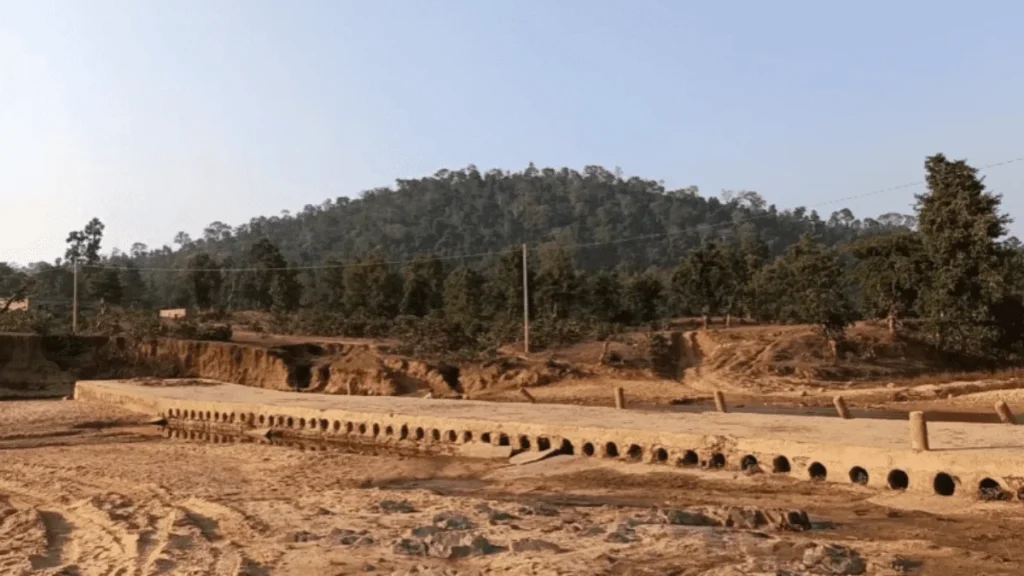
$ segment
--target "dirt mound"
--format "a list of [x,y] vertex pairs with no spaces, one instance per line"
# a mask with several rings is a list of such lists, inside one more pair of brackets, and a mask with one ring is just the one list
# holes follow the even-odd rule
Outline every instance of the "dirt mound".
[[503,355],[478,365],[471,365],[462,368],[460,381],[464,392],[471,395],[487,391],[495,391],[542,386],[569,379],[585,377],[589,373],[571,363],[550,357],[542,359],[511,355],[507,356]]
[[839,351],[839,359],[834,359],[826,343],[813,326],[764,326],[689,332],[687,336],[688,353],[695,359],[685,373],[688,378],[718,376],[751,380],[768,377],[807,381],[875,381],[911,377],[931,372],[941,372],[949,368],[935,357],[927,346],[909,333],[894,339],[888,333],[885,327],[871,323],[859,323],[849,329]]

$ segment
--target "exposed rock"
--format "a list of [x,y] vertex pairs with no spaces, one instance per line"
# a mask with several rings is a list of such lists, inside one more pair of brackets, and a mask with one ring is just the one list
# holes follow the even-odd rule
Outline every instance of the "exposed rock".
[[414,513],[418,510],[406,501],[383,500],[374,507],[374,509],[382,513],[398,513],[403,514]]
[[463,515],[451,512],[443,512],[434,516],[433,521],[434,525],[446,530],[469,530],[475,527],[474,523],[467,517]]
[[805,550],[802,561],[803,566],[817,574],[833,576],[854,576],[864,574],[866,570],[866,563],[857,551],[845,546],[833,544],[815,544]]
[[537,539],[523,539],[513,541],[510,549],[514,552],[550,552],[561,553],[567,550],[551,542]]

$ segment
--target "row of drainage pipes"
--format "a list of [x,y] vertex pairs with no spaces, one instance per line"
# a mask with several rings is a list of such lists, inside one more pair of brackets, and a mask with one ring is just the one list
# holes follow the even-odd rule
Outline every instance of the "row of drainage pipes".
[[[171,409],[160,416],[170,419],[205,421],[223,425],[246,425],[256,427],[280,427],[289,429],[352,434],[379,436],[381,432],[380,424],[344,422],[337,420],[296,418],[278,415],[221,413],[217,411]],[[722,469],[726,467],[726,456],[719,452],[712,453],[708,460],[702,462],[696,450],[687,450],[674,463],[681,467],[702,467],[710,469]],[[978,485],[978,497],[984,500],[1010,500],[1010,494],[993,478],[984,478]],[[468,443],[474,441],[473,432],[466,430],[460,435],[452,429],[444,433],[437,429],[430,429],[429,442]],[[940,472],[933,477],[933,491],[942,496],[954,496],[958,482],[948,473]],[[909,476],[904,470],[894,469],[887,474],[887,487],[901,492],[909,487]],[[398,440],[428,441],[428,431],[418,427],[412,431],[412,439],[408,427],[404,424],[398,432]],[[850,483],[867,486],[870,474],[863,467],[855,466],[849,470]],[[773,458],[771,470],[773,474],[787,474],[792,471],[789,458],[780,455]],[[828,473],[826,467],[817,461],[809,465],[807,471],[811,481],[826,481]],[[759,461],[753,454],[741,458],[740,469],[747,472],[756,472],[761,470]],[[633,443],[626,449],[625,460],[637,462],[644,461],[644,449]],[[649,461],[656,464],[668,464],[669,451],[660,447],[654,450]],[[620,458],[620,452],[617,443],[607,442],[599,454],[606,458]],[[575,455],[575,447],[570,440],[562,438],[558,448],[559,453]],[[583,442],[581,452],[584,457],[598,456],[598,448],[592,442]],[[551,439],[540,435],[536,440],[537,450],[552,449]],[[534,446],[528,436],[523,435],[518,438],[519,450],[529,450]],[[497,437],[497,445],[510,446],[510,438],[501,432]],[[480,441],[489,444],[494,440],[490,432],[480,434]],[[389,424],[383,431],[385,436],[393,437],[396,431]]]

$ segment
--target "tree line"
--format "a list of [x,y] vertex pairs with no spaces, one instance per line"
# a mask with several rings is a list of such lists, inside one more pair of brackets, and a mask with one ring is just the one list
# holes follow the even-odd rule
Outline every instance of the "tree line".
[[[894,336],[905,319],[915,319],[937,350],[967,358],[1007,359],[1019,355],[1024,341],[1024,252],[1016,238],[1005,238],[1010,219],[1000,212],[1000,196],[989,193],[975,168],[939,154],[926,159],[927,191],[917,196],[915,215],[860,221],[845,209],[823,222],[803,211],[779,212],[751,194],[706,200],[690,192],[647,192],[648,204],[713,207],[726,212],[733,223],[716,229],[694,227],[696,242],[665,239],[596,256],[558,238],[570,229],[579,241],[598,237],[612,229],[650,230],[629,220],[653,215],[637,208],[628,217],[620,213],[604,228],[580,224],[600,219],[604,207],[585,208],[613,188],[605,202],[651,187],[651,182],[623,179],[593,168],[581,176],[545,170],[510,175],[443,172],[426,181],[403,181],[399,191],[380,190],[368,192],[361,203],[383,205],[379,200],[426,186],[438,199],[459,186],[434,186],[437,182],[519,184],[534,179],[583,183],[581,188],[562,188],[560,199],[581,210],[579,221],[557,221],[531,232],[548,239],[530,249],[527,269],[528,305],[541,345],[588,337],[626,326],[645,326],[671,317],[699,316],[705,324],[744,316],[761,322],[814,324],[832,346],[841,342],[845,328],[858,319],[886,319]],[[200,243],[179,235],[179,249],[168,254],[135,246],[129,254],[99,255],[104,224],[96,220],[69,235],[65,260],[23,271],[0,268],[0,288],[17,284],[17,274],[32,278],[34,295],[67,294],[70,283],[68,262],[80,262],[84,296],[107,305],[129,307],[186,306],[204,310],[259,310],[273,313],[275,330],[325,335],[371,336],[394,335],[446,349],[472,348],[514,340],[519,334],[523,308],[523,264],[520,249],[507,249],[494,258],[463,262],[442,250],[398,265],[392,259],[412,247],[374,248],[354,257],[338,249],[312,267],[308,256],[327,249],[280,239],[286,224],[263,227],[264,236],[249,242],[242,239],[259,233],[260,225],[238,231],[217,227]],[[502,226],[480,209],[456,231],[446,223],[435,224],[441,237],[471,237]],[[144,272],[145,267],[161,260],[182,263],[180,272]],[[473,187],[454,209],[469,218]],[[333,210],[307,213],[302,222],[315,223]],[[498,198],[503,187],[495,185],[487,197]],[[450,248],[486,248],[439,242]],[[604,217],[623,206],[613,202]],[[546,217],[562,218],[556,207]]]

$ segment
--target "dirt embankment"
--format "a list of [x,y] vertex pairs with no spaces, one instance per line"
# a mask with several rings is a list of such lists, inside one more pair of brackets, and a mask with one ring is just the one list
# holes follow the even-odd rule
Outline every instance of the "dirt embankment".
[[293,344],[270,347],[244,344],[164,339],[134,341],[121,337],[47,337],[32,335],[0,334],[0,397],[67,396],[78,379],[150,377],[204,378],[263,388],[372,395],[399,395],[430,392],[437,396],[450,396],[460,393],[458,368],[392,356],[372,345],[348,344]]

